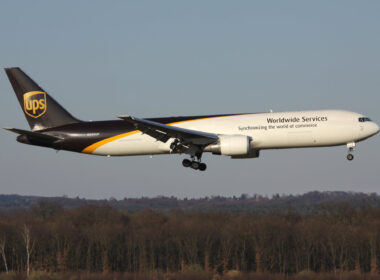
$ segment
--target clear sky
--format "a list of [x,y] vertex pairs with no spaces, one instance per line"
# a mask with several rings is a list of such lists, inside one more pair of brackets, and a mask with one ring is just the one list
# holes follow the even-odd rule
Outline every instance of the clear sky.
[[[126,1],[25,1],[3,0],[0,4],[0,68],[19,66],[75,116],[84,120],[116,119],[116,115],[125,114],[141,117],[151,117],[202,114],[299,110],[318,109],[342,109],[361,112],[380,124],[380,1],[372,1]],[[182,156],[129,157],[107,158],[51,150],[17,143],[13,134],[0,130],[0,193],[51,196],[62,196],[94,198],[156,196],[202,197],[208,195],[224,195],[289,193],[297,194],[315,190],[323,191],[330,190],[380,192],[380,135],[358,144],[353,163],[346,161],[346,147],[262,151],[260,159],[232,160],[227,157],[205,155],[203,160],[209,164],[207,172],[197,172],[181,167]],[[1,127],[29,128],[4,71],[0,75],[0,111]]]

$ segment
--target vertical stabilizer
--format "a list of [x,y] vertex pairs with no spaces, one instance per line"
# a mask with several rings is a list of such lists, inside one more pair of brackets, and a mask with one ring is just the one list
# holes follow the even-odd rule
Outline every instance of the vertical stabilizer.
[[81,122],[74,117],[67,111],[36,83],[18,67],[14,68],[5,68],[5,71],[13,88],[27,120],[32,130],[39,130],[63,125],[72,123]]

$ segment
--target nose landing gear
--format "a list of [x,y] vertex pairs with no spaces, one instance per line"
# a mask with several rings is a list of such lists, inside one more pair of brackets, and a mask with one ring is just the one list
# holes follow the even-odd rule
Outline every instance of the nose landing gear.
[[356,144],[355,146],[355,142],[351,142],[353,143],[347,143],[348,152],[349,152],[347,156],[347,158],[350,162],[351,161],[355,158],[354,157],[352,153],[354,151]]

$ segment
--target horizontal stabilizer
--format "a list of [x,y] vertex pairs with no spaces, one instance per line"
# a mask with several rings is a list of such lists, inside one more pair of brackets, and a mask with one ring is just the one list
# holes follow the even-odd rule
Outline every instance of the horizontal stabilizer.
[[35,139],[42,140],[50,142],[56,142],[54,141],[62,140],[61,138],[45,134],[37,132],[29,131],[20,129],[12,128],[3,128],[14,133],[31,137]]

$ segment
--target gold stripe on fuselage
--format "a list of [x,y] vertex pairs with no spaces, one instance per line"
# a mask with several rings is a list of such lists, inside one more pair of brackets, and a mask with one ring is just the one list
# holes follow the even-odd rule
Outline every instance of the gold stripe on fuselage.
[[137,130],[134,130],[134,131],[113,136],[97,142],[89,146],[82,150],[82,153],[85,153],[90,154],[98,148],[108,143],[122,138],[127,136],[135,134],[141,131]]

